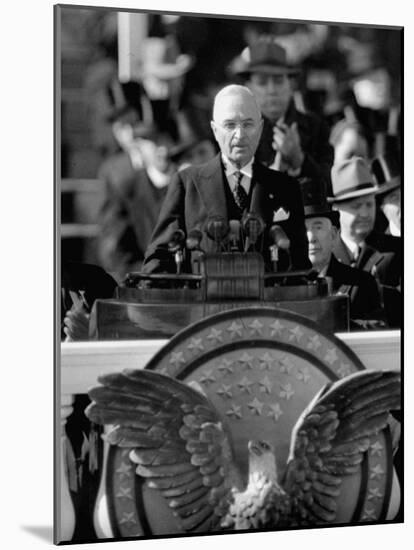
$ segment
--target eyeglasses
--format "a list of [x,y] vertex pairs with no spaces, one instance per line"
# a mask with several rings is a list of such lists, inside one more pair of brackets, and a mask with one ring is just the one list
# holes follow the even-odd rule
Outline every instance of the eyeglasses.
[[251,120],[238,122],[232,121],[225,121],[223,124],[217,123],[224,131],[231,133],[239,129],[245,132],[251,132],[257,129],[258,125],[255,121]]

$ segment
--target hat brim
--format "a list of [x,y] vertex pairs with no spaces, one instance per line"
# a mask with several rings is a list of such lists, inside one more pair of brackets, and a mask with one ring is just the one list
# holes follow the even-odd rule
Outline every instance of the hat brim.
[[267,64],[252,64],[234,71],[234,74],[241,76],[249,76],[253,73],[258,73],[274,75],[286,75],[291,76],[298,75],[300,71],[296,68],[286,66]]
[[305,219],[314,218],[326,218],[330,220],[334,226],[339,227],[339,214],[337,211],[333,211],[331,210],[318,212],[316,211],[306,213],[306,206],[305,208]]
[[395,189],[396,189],[401,186],[401,180],[400,176],[396,176],[387,182],[378,186],[377,196],[382,196]]
[[327,200],[330,203],[337,203],[372,194],[375,195],[378,193],[378,187],[369,188],[352,191],[344,194],[337,197],[328,197]]

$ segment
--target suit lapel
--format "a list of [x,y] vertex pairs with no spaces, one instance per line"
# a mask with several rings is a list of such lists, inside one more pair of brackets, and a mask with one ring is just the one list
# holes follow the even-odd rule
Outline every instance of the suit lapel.
[[227,206],[224,185],[228,185],[224,178],[223,167],[222,167],[220,155],[217,155],[214,159],[200,169],[199,178],[195,179],[194,183],[198,191],[208,216],[217,215],[221,216],[227,219]]
[[348,250],[348,249],[342,239],[340,238],[337,243],[337,244],[334,249],[334,254],[336,258],[337,259],[342,263],[346,265],[350,265],[352,261],[352,259]]
[[259,215],[268,226],[272,221],[273,210],[277,210],[281,206],[283,206],[277,192],[277,185],[274,186],[276,190],[272,191],[266,183],[268,179],[264,177],[260,163],[254,163],[253,168],[253,175],[252,184],[253,186],[250,207],[250,211]]

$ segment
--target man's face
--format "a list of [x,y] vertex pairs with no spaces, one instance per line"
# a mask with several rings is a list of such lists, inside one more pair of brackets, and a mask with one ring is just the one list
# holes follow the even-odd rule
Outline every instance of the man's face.
[[167,137],[162,137],[155,141],[147,139],[139,139],[139,145],[140,151],[144,161],[144,165],[148,167],[151,166],[160,172],[167,173],[172,169],[172,162],[169,156],[169,149],[172,145],[172,140]]
[[259,111],[253,97],[246,93],[242,94],[237,93],[221,97],[216,104],[214,114],[214,119],[211,123],[212,130],[222,153],[234,164],[240,168],[246,164],[254,157],[259,141],[263,124]]
[[390,223],[394,224],[401,231],[401,191],[399,186],[398,188],[392,191],[385,196],[382,201],[381,208]]
[[262,114],[274,122],[285,114],[292,96],[292,89],[291,82],[288,76],[284,74],[280,75],[272,75],[260,73],[253,73],[250,78],[247,84],[255,96]]
[[339,210],[340,215],[341,233],[347,238],[357,243],[362,242],[372,230],[374,226],[376,211],[376,206],[374,193],[349,200],[339,202],[334,205],[335,209]]
[[309,245],[308,252],[309,258],[314,268],[320,270],[329,263],[337,234],[337,229],[334,227],[329,219],[324,217],[312,217],[305,220],[308,241]]

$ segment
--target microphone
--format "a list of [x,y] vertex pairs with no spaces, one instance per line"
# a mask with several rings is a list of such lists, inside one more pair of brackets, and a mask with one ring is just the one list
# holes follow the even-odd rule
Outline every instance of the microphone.
[[234,252],[239,250],[240,231],[241,225],[239,220],[230,220],[229,223],[229,235],[230,247],[230,251]]
[[174,231],[168,244],[168,250],[174,254],[174,260],[176,264],[177,274],[181,274],[181,269],[184,258],[184,252],[185,234],[183,230],[179,229]]
[[208,237],[216,243],[216,251],[219,252],[223,242],[227,236],[229,232],[229,226],[226,220],[221,216],[216,215],[214,216],[209,216],[206,223],[206,233]]
[[195,228],[190,231],[186,240],[186,245],[189,250],[201,250],[200,245],[202,238],[202,232],[198,229]]
[[277,264],[279,257],[279,248],[281,249],[288,250],[290,247],[290,241],[285,232],[281,227],[277,225],[273,225],[269,230],[269,234],[270,238],[273,243],[270,247],[270,259],[272,263],[273,272],[277,273]]
[[243,217],[242,222],[243,231],[246,236],[244,251],[246,252],[252,247],[254,247],[257,241],[263,232],[265,227],[264,222],[261,217],[253,213],[249,213]]
[[193,273],[200,274],[202,270],[201,267],[204,256],[204,252],[201,248],[200,245],[202,238],[202,233],[199,229],[195,228],[190,231],[186,240],[186,245],[188,250],[192,252],[191,256],[192,260],[192,269]]

